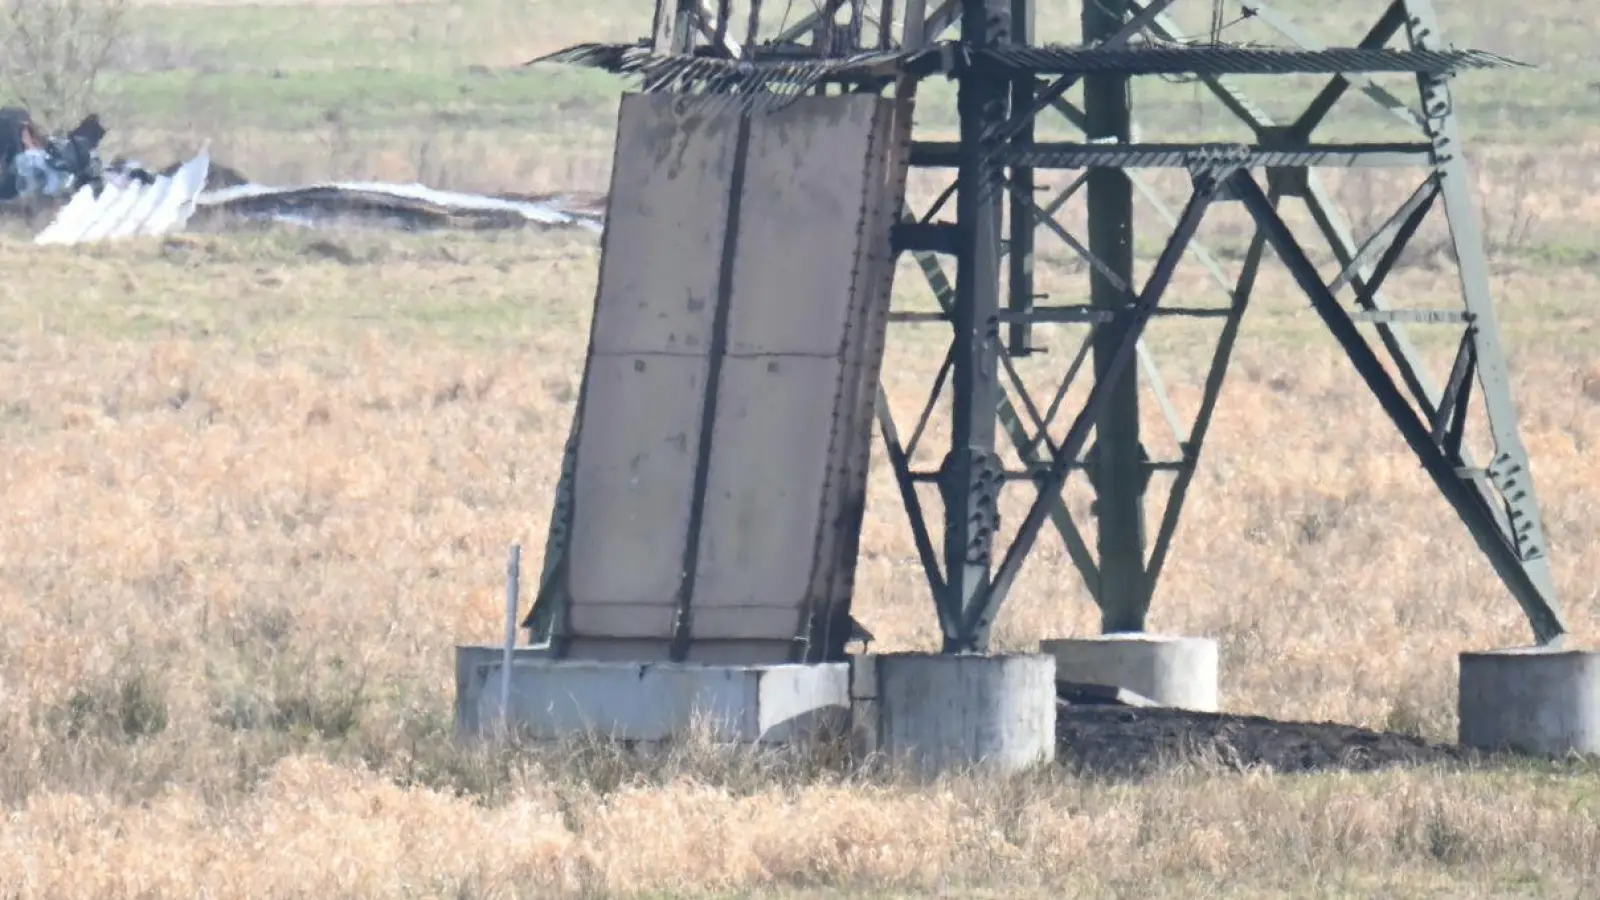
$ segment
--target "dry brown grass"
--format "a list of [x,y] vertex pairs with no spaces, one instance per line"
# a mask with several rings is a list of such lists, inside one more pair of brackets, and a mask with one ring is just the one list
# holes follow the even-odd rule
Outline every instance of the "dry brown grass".
[[422,5],[436,2],[436,0],[128,0],[132,6],[180,8],[229,7],[282,7],[291,9],[295,7],[384,7]]
[[[1042,773],[1001,783],[966,777],[919,785],[845,773],[824,755],[769,759],[688,742],[659,759],[630,759],[598,746],[488,752],[449,741],[452,646],[498,639],[504,547],[522,541],[535,569],[579,374],[596,264],[592,239],[560,234],[400,237],[264,233],[66,251],[0,243],[0,632],[0,898],[728,896],[1444,896],[1596,893],[1600,824],[1593,772],[1586,767],[1394,772],[1367,777],[1231,772],[1213,759],[1182,760],[1156,779],[1117,785]],[[1150,624],[1151,629],[1218,636],[1229,709],[1453,737],[1455,653],[1526,640],[1521,616],[1277,267],[1265,277]],[[1569,619],[1585,643],[1595,637],[1600,366],[1594,359],[1593,201],[1579,189],[1594,180],[1595,146],[1576,141],[1530,162],[1525,147],[1484,149],[1492,220],[1509,236],[1495,277],[1515,382]],[[347,175],[518,190],[604,187],[605,136],[576,130],[555,150],[538,136],[347,134],[332,126],[317,132],[231,131],[215,157],[272,181]],[[856,611],[887,649],[932,648],[937,629],[896,496],[880,456],[874,465]],[[1046,537],[999,621],[1001,647],[1096,630],[1096,618],[1056,540]],[[943,344],[910,328],[893,337],[885,378],[898,415],[912,416]],[[1150,336],[1179,407],[1195,403],[1206,332],[1165,326]],[[1420,304],[1453,302],[1453,285],[1424,259],[1395,276],[1392,292]],[[1065,252],[1047,252],[1040,287],[1066,302],[1084,288]],[[1390,182],[1371,192],[1340,188],[1365,214],[1407,187]],[[1061,338],[1026,373],[1036,386],[1073,348]],[[1187,268],[1173,290],[1187,304],[1215,293]],[[155,133],[147,145],[192,150],[191,134]],[[1171,449],[1158,416],[1146,410],[1153,453]],[[1222,220],[1209,235],[1227,246],[1240,230]],[[908,266],[899,291],[922,295]],[[1428,343],[1437,369],[1451,348]],[[927,447],[948,434],[937,417]]]
[[[0,421],[8,454],[0,475],[0,686],[1,895],[44,898],[168,896],[522,896],[892,892],[951,895],[1228,896],[1500,893],[1592,887],[1600,833],[1590,775],[1416,771],[1371,777],[1231,775],[1201,760],[1148,783],[1113,785],[1040,775],[1001,785],[966,778],[922,786],[848,777],[822,760],[760,761],[692,745],[664,762],[629,762],[597,747],[490,755],[449,744],[451,646],[495,639],[504,545],[539,546],[581,360],[583,316],[593,292],[593,241],[572,235],[415,238],[340,235],[341,255],[308,236],[267,234],[64,252],[1,244],[7,337],[0,345]],[[1455,651],[1523,640],[1525,626],[1391,432],[1274,270],[1248,335],[1151,627],[1221,637],[1229,708],[1451,735]],[[1600,373],[1587,354],[1593,274],[1522,268],[1500,274],[1517,383],[1572,621],[1587,638],[1594,622],[1595,466],[1586,450],[1600,435]],[[932,647],[936,630],[883,465],[874,471],[857,606],[887,648]],[[1045,541],[998,626],[1001,645],[1094,630],[1094,619],[1057,545]],[[909,410],[933,344],[906,334],[895,342],[887,368],[897,409]],[[1197,349],[1182,335],[1154,336],[1178,403],[1193,399]],[[1413,297],[1445,296],[1437,272],[1411,268],[1395,287]],[[1179,294],[1203,290],[1189,272]]]

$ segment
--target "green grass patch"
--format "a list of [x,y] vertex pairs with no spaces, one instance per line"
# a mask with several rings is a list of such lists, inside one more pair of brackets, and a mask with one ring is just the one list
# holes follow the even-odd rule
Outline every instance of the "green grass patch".
[[352,131],[369,132],[403,128],[492,130],[516,128],[573,131],[613,125],[619,79],[592,70],[558,69],[554,71],[466,69],[435,71],[400,68],[354,67],[322,72],[180,71],[121,75],[108,82],[105,96],[111,108],[120,110],[141,129],[186,130],[204,125],[214,128],[243,127],[291,132],[335,122]]
[[[563,45],[586,40],[632,40],[649,28],[649,9],[626,0],[595,0],[577,14],[558,0],[468,0],[388,6],[143,7],[136,9],[120,66],[108,76],[107,98],[121,114],[149,129],[180,130],[198,121],[219,127],[302,129],[337,111],[349,128],[361,130],[414,126],[538,128],[558,137],[608,118],[624,80],[551,65],[522,70],[520,62]],[[1468,134],[1475,140],[1508,140],[1582,129],[1600,113],[1600,65],[1563,17],[1576,3],[1545,5],[1518,22],[1487,0],[1473,0],[1444,7],[1445,34],[1456,44],[1481,46],[1539,63],[1542,70],[1473,72],[1457,80],[1458,100]],[[1200,86],[1144,77],[1134,91],[1146,139],[1240,136],[1225,112]],[[1350,4],[1331,11],[1325,3],[1276,3],[1273,8],[1295,17],[1303,29],[1330,43],[1353,44],[1378,4]],[[1293,118],[1327,81],[1323,77],[1240,78],[1254,102],[1279,119]],[[1353,92],[1339,107],[1322,137],[1386,139],[1403,133],[1393,116]],[[953,90],[930,81],[921,91],[922,119],[933,130],[953,127]],[[1251,20],[1223,34],[1225,39],[1286,43],[1285,39]],[[1041,13],[1041,32],[1075,40],[1076,23],[1054,11]],[[1379,78],[1406,102],[1415,102],[1415,85],[1402,78]]]

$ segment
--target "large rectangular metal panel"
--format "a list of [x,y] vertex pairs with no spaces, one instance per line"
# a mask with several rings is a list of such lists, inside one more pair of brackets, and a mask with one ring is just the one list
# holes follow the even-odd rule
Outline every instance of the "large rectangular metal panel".
[[569,602],[568,633],[667,639],[672,635],[675,600],[682,581],[709,361],[712,324],[722,266],[738,122],[730,117],[709,117],[678,105],[667,95],[633,95],[622,98],[585,392],[574,476],[572,529],[565,589]]
[[912,136],[912,103],[906,99],[895,103],[875,139],[882,138],[887,145],[872,151],[880,163],[872,170],[861,240],[856,249],[857,276],[852,290],[866,300],[859,303],[851,337],[852,352],[847,359],[846,372],[850,389],[837,405],[843,433],[848,435],[837,480],[834,526],[826,532],[820,556],[829,562],[828,584],[822,589],[829,602],[825,615],[815,617],[809,640],[825,645],[846,640],[838,633],[851,625],[850,608],[859,553],[860,528],[864,516],[879,382],[886,344],[894,272],[898,261],[889,238],[892,226],[900,220],[905,206],[906,175]]
[[[659,659],[670,653],[685,579],[697,474],[705,483],[688,614],[690,659],[780,662],[803,654],[819,620],[847,611],[872,425],[872,401],[882,354],[889,293],[889,231],[902,198],[908,104],[866,95],[807,99],[753,116],[743,137],[735,110],[710,119],[664,95],[624,99],[574,476],[572,539],[564,581],[567,649],[571,657]],[[703,427],[713,429],[706,459],[698,458]],[[715,391],[714,419],[706,422],[708,380]],[[725,332],[717,336],[718,303],[726,303]],[[710,359],[720,336],[724,354]]]
[[743,606],[780,606],[791,610],[784,628],[792,635],[814,571],[821,515],[826,504],[826,484],[834,438],[834,411],[840,388],[841,362],[835,358],[762,356],[724,361],[711,454],[694,602],[694,635],[721,638],[718,613]]
[[730,355],[793,353],[842,358],[851,315],[867,299],[854,290],[861,271],[856,263],[869,203],[873,151],[882,152],[881,125],[890,102],[869,94],[837,97],[805,97],[752,120],[733,267],[733,306],[730,312],[727,346]]
[[773,354],[800,353],[833,356],[841,365],[832,381],[827,451],[810,462],[773,456],[793,478],[814,484],[821,502],[812,507],[808,533],[794,533],[796,558],[809,546],[810,579],[785,583],[798,594],[801,617],[796,623],[808,639],[818,638],[829,621],[841,628],[847,623],[856,544],[849,536],[864,498],[850,488],[858,479],[863,484],[873,422],[857,415],[860,374],[865,364],[873,389],[883,348],[870,331],[874,308],[887,309],[887,286],[874,283],[872,257],[887,254],[888,221],[874,218],[882,206],[882,172],[892,166],[893,104],[876,97],[858,95],[839,98],[803,98],[752,127],[744,203],[764,213],[742,218],[738,238],[741,253],[733,268],[737,296],[760,290],[759,277],[769,283],[759,318],[745,304],[736,308],[729,347]]
[[807,97],[752,121],[736,239],[728,346],[719,393],[693,610],[695,638],[756,637],[743,631],[760,622],[748,607],[781,606],[789,610],[788,633],[800,635],[815,617],[826,617],[834,604],[849,601],[834,592],[835,544],[853,448],[870,444],[870,425],[860,428],[851,416],[860,351],[872,346],[863,333],[868,307],[887,304],[887,293],[875,291],[862,251],[888,231],[873,232],[866,224],[879,197],[874,176],[883,166],[894,104],[877,96]]
[[595,309],[591,337],[594,353],[686,353],[704,355],[709,351],[713,317],[722,264],[738,125],[737,117],[697,113],[691,103],[681,108],[669,94],[624,95],[620,110],[599,277],[600,293]]
[[[708,360],[702,357],[649,354],[595,355],[590,361],[578,451],[574,475],[572,541],[569,553],[568,589],[572,598],[571,625],[580,633],[614,634],[626,627],[628,636],[668,636],[671,632],[670,604],[679,589],[687,543]],[[669,611],[641,619],[638,607],[664,607]]]

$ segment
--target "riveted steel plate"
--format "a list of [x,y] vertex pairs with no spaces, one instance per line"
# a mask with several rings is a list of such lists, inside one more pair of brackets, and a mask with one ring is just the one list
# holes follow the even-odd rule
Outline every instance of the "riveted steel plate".
[[[865,95],[804,99],[786,108],[754,114],[742,139],[736,111],[713,120],[678,108],[669,94],[625,99],[575,468],[565,639],[569,657],[660,659],[671,652],[674,635],[688,637],[688,660],[784,663],[802,654],[812,620],[848,604],[855,539],[837,532],[859,527],[847,505],[860,502],[872,424],[866,393],[876,381],[888,300],[888,232],[904,186],[903,154],[891,153],[896,102]],[[717,334],[718,304],[725,304],[725,332]],[[699,452],[704,428],[710,428],[709,450]]]

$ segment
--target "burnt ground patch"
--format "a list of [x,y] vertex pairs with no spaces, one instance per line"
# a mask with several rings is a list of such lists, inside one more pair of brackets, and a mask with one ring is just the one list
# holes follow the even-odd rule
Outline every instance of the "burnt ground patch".
[[1288,722],[1256,716],[1194,712],[1169,708],[1062,704],[1058,705],[1057,722],[1058,761],[1069,769],[1083,775],[1109,777],[1139,777],[1187,763],[1201,763],[1239,770],[1266,769],[1283,774],[1334,770],[1365,772],[1392,767],[1466,762],[1470,752],[1451,745],[1433,744],[1413,736],[1391,732],[1378,732],[1336,723]]

